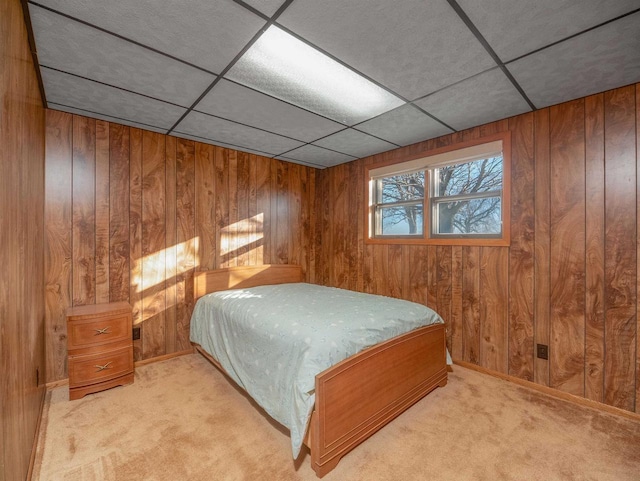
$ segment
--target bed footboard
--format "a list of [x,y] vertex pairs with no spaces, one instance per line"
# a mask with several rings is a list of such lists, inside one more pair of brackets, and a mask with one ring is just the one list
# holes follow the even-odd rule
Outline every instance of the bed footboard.
[[340,458],[438,386],[446,386],[447,380],[445,334],[444,325],[438,324],[421,328],[368,349],[339,363],[316,376],[316,402],[310,425],[310,446],[312,467],[318,476],[322,477],[336,466]]

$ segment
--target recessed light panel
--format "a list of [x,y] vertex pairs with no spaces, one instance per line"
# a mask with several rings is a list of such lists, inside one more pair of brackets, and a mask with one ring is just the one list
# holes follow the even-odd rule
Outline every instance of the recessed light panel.
[[230,70],[226,77],[283,100],[347,125],[355,124],[390,110],[403,104],[402,100],[296,38],[272,25],[238,61]]

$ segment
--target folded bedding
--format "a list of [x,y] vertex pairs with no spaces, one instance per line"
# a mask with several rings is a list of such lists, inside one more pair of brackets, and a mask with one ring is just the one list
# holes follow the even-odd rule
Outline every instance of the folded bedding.
[[315,376],[335,364],[367,348],[420,327],[443,322],[439,315],[424,305],[398,299],[303,283],[290,283],[216,292],[202,297],[197,301],[191,320],[190,338],[218,361],[230,377],[240,386],[272,417],[290,430],[294,459],[299,454],[315,401]]

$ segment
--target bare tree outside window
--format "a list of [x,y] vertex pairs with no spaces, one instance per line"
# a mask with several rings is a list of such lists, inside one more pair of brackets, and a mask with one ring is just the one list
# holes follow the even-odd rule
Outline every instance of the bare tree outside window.
[[[450,166],[435,168],[430,171],[433,178],[431,201],[434,209],[432,221],[436,234],[499,234],[501,230],[501,192],[503,184],[503,158],[499,156]],[[423,216],[423,201],[425,193],[425,171],[398,175],[380,179],[381,194],[380,202],[382,233],[386,235],[409,235],[422,234]]]

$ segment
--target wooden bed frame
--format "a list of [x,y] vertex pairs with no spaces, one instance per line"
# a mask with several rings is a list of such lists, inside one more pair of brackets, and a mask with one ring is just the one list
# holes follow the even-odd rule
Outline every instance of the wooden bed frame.
[[[316,401],[305,443],[310,449],[312,467],[318,477],[322,477],[334,468],[342,457],[435,388],[445,386],[447,382],[445,332],[443,323],[417,329],[367,349],[327,369],[316,376],[315,387]],[[265,265],[261,266],[234,267],[196,273],[194,294],[196,299],[208,293],[222,290],[292,282],[302,282],[302,271],[300,266],[288,265]],[[195,345],[196,349],[224,373],[222,366],[199,346]]]

